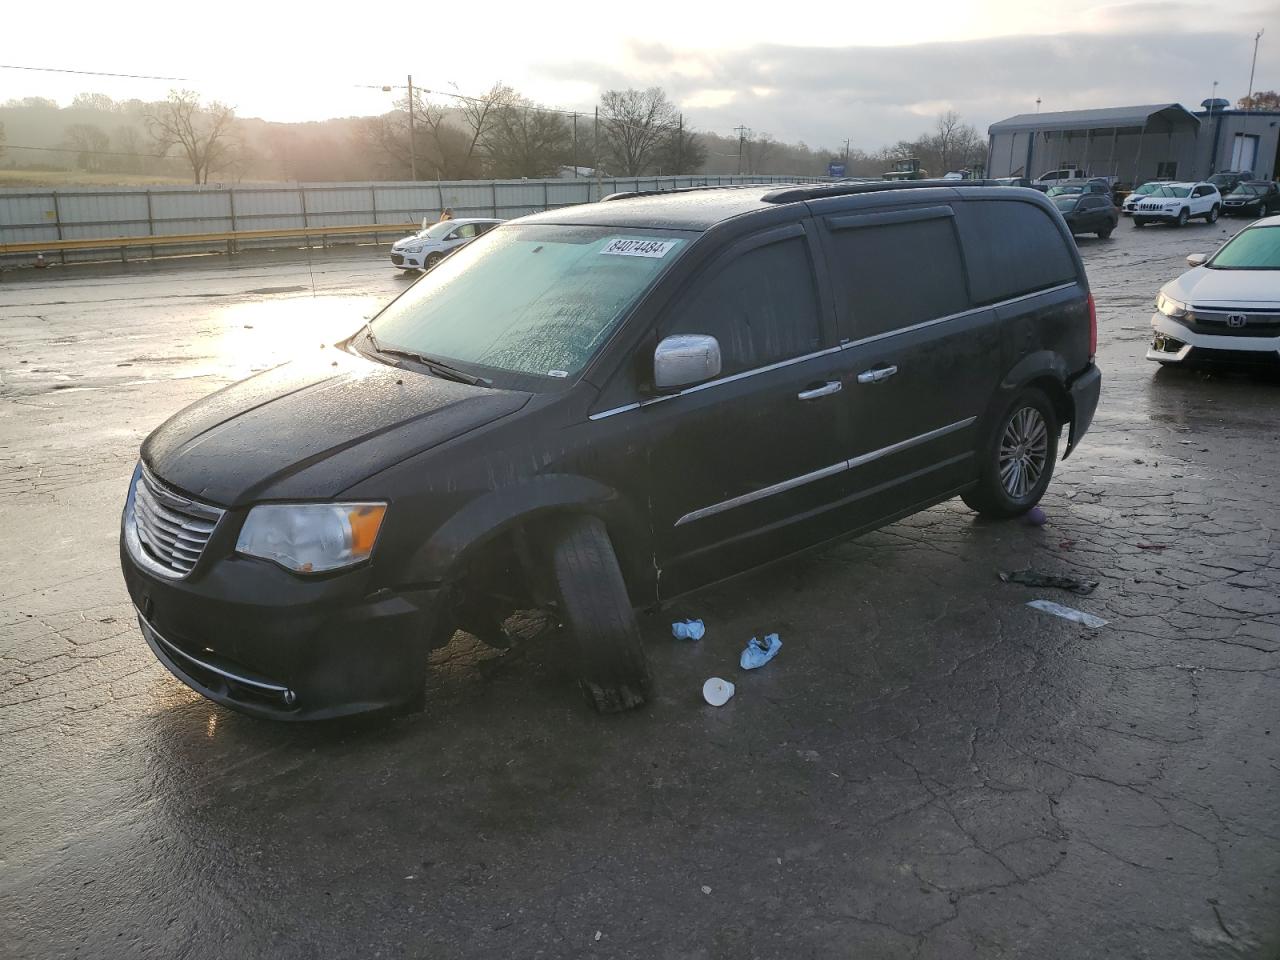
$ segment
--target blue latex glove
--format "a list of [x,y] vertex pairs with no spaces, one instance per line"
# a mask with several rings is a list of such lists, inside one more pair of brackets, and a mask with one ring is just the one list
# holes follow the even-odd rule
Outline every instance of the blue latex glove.
[[766,635],[763,642],[753,637],[741,654],[740,663],[741,668],[746,670],[759,668],[775,657],[779,651],[782,645],[777,633]]
[[679,639],[699,640],[705,635],[705,625],[701,619],[692,619],[672,624],[672,634],[674,638]]

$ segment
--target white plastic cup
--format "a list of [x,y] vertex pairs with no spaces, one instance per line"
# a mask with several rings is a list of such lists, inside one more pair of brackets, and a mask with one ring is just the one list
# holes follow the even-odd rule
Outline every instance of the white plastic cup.
[[705,682],[702,689],[704,700],[710,705],[717,707],[723,706],[734,695],[736,688],[732,682],[716,677],[712,677]]

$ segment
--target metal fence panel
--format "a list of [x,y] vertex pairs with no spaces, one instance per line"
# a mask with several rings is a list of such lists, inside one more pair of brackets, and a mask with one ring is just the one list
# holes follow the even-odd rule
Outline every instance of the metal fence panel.
[[[12,243],[137,236],[211,233],[370,224],[402,224],[437,219],[443,208],[450,207],[456,216],[493,216],[508,219],[542,210],[595,201],[610,193],[680,189],[700,185],[777,182],[822,182],[821,177],[684,176],[635,178],[520,180],[511,181],[379,182],[50,189],[32,188],[0,188],[0,243]],[[102,251],[62,252],[63,260],[102,259]],[[389,238],[381,233],[344,237],[342,242]],[[282,240],[235,241],[240,246],[271,246]],[[193,244],[193,249],[207,249],[224,240]]]

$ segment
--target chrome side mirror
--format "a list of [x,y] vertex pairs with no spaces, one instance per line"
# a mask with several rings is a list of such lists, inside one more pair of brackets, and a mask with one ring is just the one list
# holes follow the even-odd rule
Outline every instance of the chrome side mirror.
[[1209,255],[1197,253],[1187,256],[1186,261],[1191,268],[1202,266],[1207,260]]
[[707,335],[674,335],[665,338],[657,345],[654,355],[654,386],[660,390],[673,390],[707,381],[717,376],[721,370],[721,353],[719,344],[715,337]]

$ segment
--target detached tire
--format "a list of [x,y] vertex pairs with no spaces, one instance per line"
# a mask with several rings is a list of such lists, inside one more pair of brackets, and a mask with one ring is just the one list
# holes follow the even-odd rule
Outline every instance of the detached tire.
[[603,522],[594,517],[577,516],[562,521],[554,532],[551,553],[552,574],[563,618],[578,651],[581,674],[579,684],[586,698],[598,712],[609,713],[625,711],[645,704],[653,684],[637,623],[613,547]]
[[1056,461],[1060,424],[1049,398],[1038,388],[1026,388],[1017,395],[978,449],[980,474],[977,485],[962,495],[963,502],[982,515],[994,519],[1006,519],[1022,515],[1038,503],[1050,482]]

